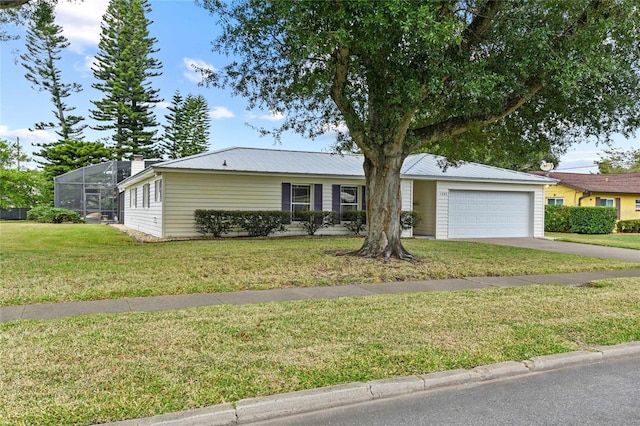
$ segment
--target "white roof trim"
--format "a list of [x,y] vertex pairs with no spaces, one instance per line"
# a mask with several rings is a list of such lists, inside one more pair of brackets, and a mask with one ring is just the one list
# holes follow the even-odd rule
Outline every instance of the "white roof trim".
[[[120,190],[149,177],[154,173],[171,172],[208,172],[239,174],[301,175],[343,178],[364,178],[363,155],[252,148],[233,147],[154,164],[143,171],[122,181],[118,186]],[[430,154],[415,154],[406,158],[400,176],[405,179],[519,183],[520,184],[552,184],[558,181],[548,177],[519,172],[475,163],[464,162],[457,166],[449,166],[444,172],[438,164],[446,159]]]

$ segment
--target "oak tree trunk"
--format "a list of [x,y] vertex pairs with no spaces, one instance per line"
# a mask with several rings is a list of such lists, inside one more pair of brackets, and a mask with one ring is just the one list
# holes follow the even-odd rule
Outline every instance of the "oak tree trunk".
[[401,225],[400,218],[402,206],[401,199],[400,173],[403,162],[407,156],[399,152],[391,153],[381,153],[374,159],[365,156],[364,167],[366,182],[366,197],[367,233],[363,246],[354,254],[367,257],[385,259],[395,258],[406,260],[411,260],[415,257],[405,250],[401,241]]

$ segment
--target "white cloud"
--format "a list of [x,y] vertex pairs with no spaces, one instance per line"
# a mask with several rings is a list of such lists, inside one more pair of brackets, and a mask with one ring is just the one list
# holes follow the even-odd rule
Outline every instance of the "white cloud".
[[213,72],[217,71],[214,66],[200,59],[191,58],[185,57],[183,60],[183,64],[186,68],[183,73],[183,74],[188,80],[198,84],[202,82],[203,78],[203,73],[196,70],[202,70],[206,73],[207,72]]
[[322,126],[322,130],[324,134],[329,134],[342,133],[346,134],[350,131],[349,130],[346,124],[346,123],[342,122],[337,125],[336,125],[332,123],[326,123]]
[[285,117],[283,113],[278,111],[272,111],[268,114],[257,117],[263,120],[274,121],[279,121],[283,119]]
[[[33,160],[33,153],[39,150],[35,145],[37,144],[54,142],[57,138],[54,133],[42,130],[31,131],[25,128],[19,129],[11,130],[5,125],[0,125],[0,138],[8,140],[10,142],[16,142],[18,137],[22,152],[24,153]],[[30,161],[23,165],[25,167],[34,169],[38,166],[34,161]]]
[[235,117],[235,115],[232,111],[225,107],[221,106],[216,106],[208,113],[210,118],[218,120],[219,119],[231,118]]
[[89,56],[91,55],[83,57],[82,61],[78,61],[73,64],[73,70],[80,73],[89,73],[93,69],[96,62],[95,56]]
[[563,171],[579,173],[587,173],[597,171],[597,166],[593,163],[600,158],[600,150],[586,148],[584,149],[577,149],[567,152],[565,155],[561,156],[558,171]]
[[170,105],[171,107],[171,103],[164,101],[160,101],[162,102],[157,102],[155,105],[156,108],[165,109],[167,109]]
[[102,18],[108,6],[109,0],[86,0],[81,2],[59,2],[56,8],[56,21],[63,29],[63,33],[70,43],[69,49],[74,52],[80,54],[84,54],[87,48],[96,48],[98,44],[101,30],[100,29]]
[[26,128],[11,130],[5,125],[0,125],[0,138],[6,138],[15,139],[16,137],[20,138],[21,144],[30,143],[47,143],[55,141],[57,138],[55,134],[51,132],[43,130],[30,130]]

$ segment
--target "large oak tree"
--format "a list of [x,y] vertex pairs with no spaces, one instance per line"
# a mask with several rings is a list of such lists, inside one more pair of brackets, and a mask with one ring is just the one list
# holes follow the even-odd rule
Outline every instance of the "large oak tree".
[[606,137],[614,132],[629,132],[639,125],[640,12],[637,0],[544,0],[510,1],[491,0],[389,1],[282,1],[240,0],[230,3],[213,0],[199,0],[202,6],[219,16],[222,35],[215,40],[214,47],[236,59],[210,79],[213,83],[230,85],[237,94],[247,97],[251,107],[261,107],[286,113],[286,121],[275,133],[292,130],[314,137],[335,126],[346,125],[348,132],[339,143],[354,144],[364,155],[364,170],[366,178],[368,227],[365,241],[358,253],[365,256],[411,258],[400,242],[400,169],[409,153],[435,146],[453,161],[464,157],[465,144],[456,147],[456,136],[487,126],[502,126],[524,143],[542,138],[555,146],[564,146],[585,136]]

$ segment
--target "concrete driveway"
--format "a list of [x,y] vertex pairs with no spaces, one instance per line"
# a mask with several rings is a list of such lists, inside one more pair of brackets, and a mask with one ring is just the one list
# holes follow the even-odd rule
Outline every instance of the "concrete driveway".
[[640,263],[640,250],[618,248],[566,242],[554,241],[549,239],[533,238],[483,238],[481,239],[459,239],[459,241],[468,241],[526,248],[564,253],[595,257],[612,259]]

